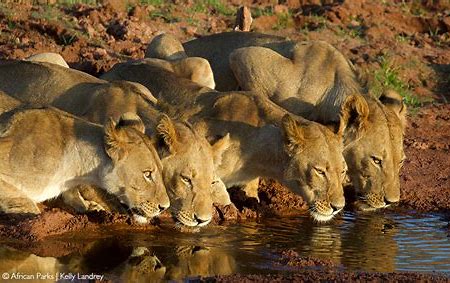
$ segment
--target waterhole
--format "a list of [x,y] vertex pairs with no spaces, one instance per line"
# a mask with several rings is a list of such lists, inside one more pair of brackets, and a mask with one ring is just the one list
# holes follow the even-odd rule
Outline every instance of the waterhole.
[[[0,250],[0,272],[20,272],[24,274],[46,273],[51,274],[98,274],[113,280],[128,281],[138,278],[150,281],[162,279],[182,279],[216,275],[283,273],[297,271],[299,267],[284,264],[280,257],[283,251],[290,250],[301,256],[331,260],[337,265],[332,268],[344,270],[390,272],[396,271],[441,272],[450,275],[450,242],[448,222],[444,215],[431,213],[399,212],[386,211],[368,214],[356,214],[352,212],[345,212],[330,223],[325,224],[315,223],[307,216],[292,218],[269,219],[257,222],[246,221],[242,223],[207,227],[196,233],[183,233],[164,226],[160,230],[150,233],[141,233],[121,231],[112,231],[98,235],[79,233],[61,238],[46,241],[40,244],[39,256],[31,253],[24,248],[13,248],[3,244]],[[312,266],[311,268],[327,268],[322,266]]]

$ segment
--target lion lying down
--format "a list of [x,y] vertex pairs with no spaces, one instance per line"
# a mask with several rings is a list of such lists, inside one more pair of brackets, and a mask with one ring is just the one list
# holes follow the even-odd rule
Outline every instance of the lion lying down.
[[90,123],[53,108],[17,108],[0,116],[0,153],[3,158],[0,161],[0,183],[3,197],[0,201],[0,210],[4,213],[40,213],[36,203],[53,198],[78,185],[93,184],[116,196],[119,201],[127,206],[138,222],[144,222],[157,215],[163,210],[169,207],[169,201],[162,178],[162,165],[156,151],[149,138],[144,134],[142,122],[138,116],[130,113],[124,114],[117,123],[111,120],[106,123],[104,128],[98,125]]
[[220,93],[179,77],[174,73],[160,67],[148,61],[118,64],[102,77],[109,80],[126,79],[141,83],[160,96],[160,100],[175,112],[181,113],[193,120],[200,120],[208,137],[221,137],[229,133],[231,145],[225,151],[219,163],[218,174],[227,186],[244,185],[258,177],[266,177],[276,179],[300,195],[309,203],[312,216],[319,221],[328,221],[343,208],[345,203],[342,185],[346,170],[342,150],[341,127],[334,132],[320,124],[286,114],[285,110],[263,97],[248,93]]
[[[354,127],[348,127],[344,133],[344,155],[349,169],[348,173],[351,182],[360,196],[357,206],[364,210],[382,208],[399,201],[400,196],[399,173],[405,158],[403,147],[403,134],[405,126],[406,107],[399,95],[392,91],[387,91],[378,99],[364,93],[358,81],[358,76],[352,64],[337,50],[327,43],[318,41],[303,42],[291,41],[285,38],[257,33],[226,32],[203,37],[183,44],[184,51],[178,43],[176,52],[207,59],[211,65],[218,90],[235,90],[238,86],[244,90],[253,91],[270,99],[291,112],[324,124],[339,123],[342,106],[345,102],[352,104],[353,109],[346,118],[354,121]],[[347,100],[352,95],[352,102]],[[153,54],[148,49],[147,54]]]
[[[6,76],[0,78],[3,84],[0,88],[13,92],[14,96],[26,102],[41,102],[51,103],[61,109],[96,123],[102,123],[110,116],[116,118],[125,112],[137,113],[143,120],[147,133],[154,137],[153,141],[163,164],[163,177],[171,203],[171,210],[176,218],[183,224],[191,226],[202,226],[208,224],[212,218],[212,206],[213,202],[225,205],[230,204],[230,200],[226,188],[215,172],[214,163],[227,146],[226,139],[222,142],[211,146],[204,136],[200,135],[194,127],[188,123],[173,120],[159,112],[154,105],[155,99],[146,88],[139,84],[130,82],[120,81],[109,83],[75,70],[65,68],[52,64],[15,61],[0,65],[0,73],[5,74],[19,70],[24,72],[24,81],[34,86],[34,91],[20,84],[13,84],[10,77]],[[76,200],[91,193],[82,190],[74,195],[66,194],[66,198],[72,203]],[[47,83],[40,84],[35,80],[40,80]],[[61,81],[60,85],[55,85],[55,81]],[[77,80],[83,81],[78,85]]]

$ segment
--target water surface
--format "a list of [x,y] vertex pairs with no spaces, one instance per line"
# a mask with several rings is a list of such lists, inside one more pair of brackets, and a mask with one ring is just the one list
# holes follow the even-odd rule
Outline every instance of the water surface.
[[[101,274],[112,280],[134,280],[138,278],[148,281],[156,281],[160,279],[184,279],[199,276],[236,274],[260,274],[284,272],[293,272],[297,268],[280,265],[280,253],[288,249],[296,251],[299,255],[333,260],[343,270],[390,272],[397,271],[442,272],[450,274],[450,239],[446,221],[441,214],[385,211],[376,213],[365,214],[345,213],[330,223],[324,224],[314,223],[308,216],[292,218],[270,219],[259,222],[247,222],[236,224],[207,227],[196,233],[183,233],[163,226],[161,230],[150,233],[132,233],[125,231],[113,231],[99,235],[87,235],[82,233],[65,237],[53,243],[49,240],[43,244],[41,257],[22,249],[18,250],[4,245],[0,249],[0,272],[21,272],[25,274],[45,273],[52,274]],[[68,248],[71,253],[58,252]]]

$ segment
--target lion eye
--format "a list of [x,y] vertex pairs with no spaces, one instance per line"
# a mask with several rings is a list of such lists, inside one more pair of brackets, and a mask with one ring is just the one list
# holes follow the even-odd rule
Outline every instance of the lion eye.
[[148,182],[152,182],[153,180],[153,171],[151,170],[147,170],[143,171],[143,173],[144,179]]
[[315,167],[316,168],[314,168],[317,173],[318,174],[322,176],[323,176],[327,175],[325,174],[325,170]]
[[372,156],[371,158],[374,163],[375,164],[379,166],[383,165],[382,164],[382,159],[379,158],[375,156]]
[[192,183],[191,179],[189,177],[182,175],[181,176],[182,181],[189,185],[193,184]]
[[151,170],[147,170],[143,171],[143,174],[145,181],[149,182],[153,182],[154,180],[153,175],[153,171]]

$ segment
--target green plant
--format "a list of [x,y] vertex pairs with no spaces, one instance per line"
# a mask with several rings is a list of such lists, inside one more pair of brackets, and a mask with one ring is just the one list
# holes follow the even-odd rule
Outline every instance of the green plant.
[[14,21],[10,20],[8,20],[7,23],[8,29],[11,30],[15,29],[16,27],[16,23]]
[[164,1],[162,0],[140,0],[140,4],[156,6],[160,6],[164,4]]
[[423,101],[417,96],[412,93],[409,85],[401,80],[398,73],[398,68],[394,67],[387,57],[383,55],[379,59],[380,69],[376,70],[374,74],[374,80],[371,86],[371,90],[374,95],[380,96],[382,92],[386,89],[390,89],[394,90],[402,96],[404,101],[406,105],[410,107],[415,108],[422,106],[424,101]]
[[48,20],[54,20],[58,18],[58,14],[51,6],[47,5],[43,5],[43,10],[41,11],[35,11],[31,13],[31,16],[36,19],[40,19],[41,18]]
[[65,46],[70,45],[75,42],[78,38],[76,34],[63,34],[59,36],[59,37],[61,44]]
[[285,13],[283,13],[277,14],[277,22],[272,28],[275,30],[279,30],[287,28],[288,26],[292,24],[293,20],[292,19],[292,14],[289,12]]
[[58,3],[58,4],[62,4],[65,5],[70,6],[81,3],[83,4],[94,5],[95,5],[99,2],[96,0],[59,0]]
[[410,37],[402,33],[401,34],[397,34],[395,37],[395,38],[397,42],[405,43],[409,43],[410,39]]
[[149,15],[150,18],[153,19],[159,18],[163,19],[166,23],[175,23],[180,21],[181,20],[177,17],[173,16],[173,14],[171,8],[169,8],[165,10],[164,9],[151,11]]
[[255,18],[262,16],[270,16],[274,15],[273,9],[272,6],[268,6],[263,8],[258,7],[251,9],[252,16]]
[[226,16],[230,16],[234,14],[234,10],[232,9],[222,1],[220,0],[195,0],[193,7],[189,10],[193,13],[205,13],[210,9],[214,10],[216,13],[221,14]]

